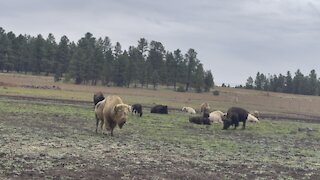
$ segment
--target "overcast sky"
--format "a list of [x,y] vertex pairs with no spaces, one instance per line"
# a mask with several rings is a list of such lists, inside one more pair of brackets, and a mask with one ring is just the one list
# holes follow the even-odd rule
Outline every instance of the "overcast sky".
[[26,34],[35,36],[40,33],[46,38],[49,32],[53,34],[58,42],[63,34],[76,43],[86,32],[90,32],[96,37],[103,37],[108,36],[114,44],[119,41],[124,51],[131,45],[136,46],[139,39],[143,37],[149,41],[153,40],[161,42],[168,51],[173,51],[179,48],[185,54],[189,48],[195,49],[198,54],[198,58],[204,65],[204,69],[212,71],[216,84],[226,83],[231,85],[244,84],[249,76],[255,77],[257,71],[267,74],[285,74],[289,70],[293,73],[299,68],[306,76],[313,68],[320,76],[320,0],[176,0],[162,0],[156,1],[148,0],[58,0],[0,0],[0,26],[7,31],[12,31],[16,34]]

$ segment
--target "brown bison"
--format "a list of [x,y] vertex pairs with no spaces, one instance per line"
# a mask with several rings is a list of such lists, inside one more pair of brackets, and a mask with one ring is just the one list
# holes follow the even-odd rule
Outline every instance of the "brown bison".
[[122,99],[118,96],[107,96],[105,104],[103,110],[104,128],[102,129],[106,129],[111,131],[111,136],[113,136],[113,130],[117,124],[121,130],[123,126],[126,122],[128,118],[129,111],[129,107],[128,105],[123,103]]
[[200,112],[210,111],[208,110],[210,110],[210,106],[209,103],[205,102],[206,103],[202,103],[200,107]]
[[234,125],[234,129],[235,129],[239,126],[239,122],[243,122],[243,124],[242,128],[245,129],[245,126],[248,115],[248,111],[242,108],[236,107],[232,107],[228,109],[226,117],[225,115],[223,121],[224,124],[223,129],[228,129],[230,126]]
[[98,102],[99,102],[105,99],[105,98],[102,92],[98,92],[94,94],[93,99],[94,105],[96,106]]

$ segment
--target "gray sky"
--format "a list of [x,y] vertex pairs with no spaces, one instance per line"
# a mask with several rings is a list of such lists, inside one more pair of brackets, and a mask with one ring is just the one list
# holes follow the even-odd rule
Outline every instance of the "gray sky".
[[173,51],[179,48],[185,54],[189,48],[194,48],[198,54],[198,59],[203,63],[206,70],[212,70],[215,82],[219,85],[223,82],[231,85],[244,84],[249,76],[255,77],[257,71],[267,74],[285,74],[288,69],[293,74],[299,68],[306,76],[313,68],[320,76],[320,35],[320,0],[192,0],[163,0],[159,1],[145,0],[56,0],[52,1],[38,0],[0,0],[0,26],[7,31],[12,31],[16,34],[25,34],[34,35],[41,34],[46,38],[49,32],[53,34],[58,42],[63,34],[73,41],[78,41],[86,32],[90,32],[96,37],[109,37],[114,45],[117,41],[121,43],[123,49],[128,49],[129,45],[137,46],[137,41],[143,37],[149,41],[154,40],[162,42],[167,51]]

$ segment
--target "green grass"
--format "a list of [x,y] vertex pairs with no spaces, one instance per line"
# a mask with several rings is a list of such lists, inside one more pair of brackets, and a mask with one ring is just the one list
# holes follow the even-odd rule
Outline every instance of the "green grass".
[[[26,138],[30,146],[23,146],[18,152],[31,151],[29,148],[43,143],[43,137],[57,143],[61,148],[46,149],[50,156],[60,157],[60,154],[75,154],[89,158],[96,155],[88,153],[90,147],[95,154],[93,146],[102,142],[107,143],[107,147],[125,141],[127,148],[134,147],[140,149],[135,153],[150,154],[156,154],[163,151],[169,154],[173,152],[176,156],[191,159],[195,157],[195,161],[214,166],[211,168],[217,168],[213,162],[220,163],[225,163],[229,166],[237,165],[257,166],[257,173],[268,173],[277,169],[270,170],[268,165],[272,165],[290,169],[302,169],[308,171],[320,172],[320,124],[288,121],[275,121],[263,119],[260,124],[247,123],[247,130],[236,129],[222,130],[222,124],[215,124],[211,126],[198,125],[189,123],[189,115],[177,113],[172,113],[168,115],[152,114],[146,111],[141,118],[131,114],[127,123],[122,130],[116,128],[114,137],[94,133],[95,127],[93,108],[71,106],[55,104],[43,104],[20,101],[2,101],[0,103],[0,113],[3,117],[10,116],[14,120],[22,124],[14,124],[7,120],[0,123],[0,133],[5,134],[15,134],[17,141],[21,138]],[[35,165],[47,168],[54,166],[51,161],[46,163],[41,161]],[[274,177],[291,178],[289,174],[278,174]],[[313,128],[312,132],[299,131],[298,128]],[[76,164],[70,164],[65,168],[77,168]],[[46,128],[52,128],[51,133],[47,133],[48,129],[41,128],[44,123]],[[4,135],[5,140],[11,136]],[[38,148],[35,152],[42,152]],[[128,149],[129,153],[135,149]]]

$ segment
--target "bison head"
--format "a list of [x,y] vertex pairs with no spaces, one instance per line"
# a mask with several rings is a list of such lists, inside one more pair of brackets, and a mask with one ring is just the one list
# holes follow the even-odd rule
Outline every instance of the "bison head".
[[188,111],[186,109],[186,108],[187,107],[183,107],[181,110],[184,112]]
[[120,129],[121,129],[126,122],[128,118],[129,110],[129,106],[126,104],[119,104],[114,107],[115,120],[117,123]]
[[227,119],[227,114],[224,114],[222,118],[223,122],[223,130],[225,130],[229,128],[232,124],[232,120],[228,118]]
[[232,124],[232,121],[228,119],[224,119],[226,120],[223,120],[223,130],[225,130],[229,128]]

